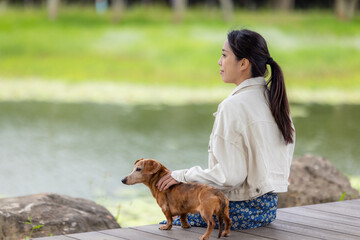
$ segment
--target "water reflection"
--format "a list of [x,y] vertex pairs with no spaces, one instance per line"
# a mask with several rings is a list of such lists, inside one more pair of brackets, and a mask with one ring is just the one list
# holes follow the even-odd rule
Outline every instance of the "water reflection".
[[[54,192],[78,197],[93,198],[97,191],[104,191],[103,195],[111,196],[124,188],[120,181],[131,169],[134,161],[141,157],[150,157],[158,159],[171,169],[186,168],[195,165],[207,166],[207,144],[214,118],[212,113],[216,111],[217,105],[159,106],[130,106],[83,104],[69,104],[30,102],[1,102],[0,110],[0,195],[11,196],[44,192]],[[360,118],[360,105],[329,106],[325,105],[299,105],[293,104],[292,109],[294,122],[297,130],[295,155],[298,156],[308,152],[327,157],[344,173],[350,175],[360,175],[359,147],[360,131],[357,125]]]

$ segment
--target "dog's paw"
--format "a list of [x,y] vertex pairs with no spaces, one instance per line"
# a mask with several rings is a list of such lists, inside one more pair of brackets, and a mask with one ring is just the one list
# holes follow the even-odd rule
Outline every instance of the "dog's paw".
[[165,225],[158,228],[161,230],[171,230],[172,226],[173,225]]
[[225,231],[225,233],[224,231],[221,235],[221,237],[227,237],[231,234],[230,233]]
[[203,240],[208,240],[208,237],[204,235],[203,235],[198,239]]
[[183,223],[182,222],[181,227],[185,229],[190,228],[191,228],[191,225],[188,223]]

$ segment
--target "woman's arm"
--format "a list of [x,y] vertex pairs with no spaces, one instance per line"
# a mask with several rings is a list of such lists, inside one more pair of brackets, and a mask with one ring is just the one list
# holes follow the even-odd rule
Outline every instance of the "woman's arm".
[[197,182],[202,183],[224,190],[228,190],[242,184],[245,180],[247,176],[247,168],[245,158],[247,152],[241,149],[241,144],[235,144],[216,134],[213,138],[212,145],[210,148],[209,158],[214,158],[215,165],[203,170],[200,166],[196,166],[189,169],[179,170],[174,171],[168,174],[159,181],[158,186],[159,190],[165,190],[171,186],[180,182]]

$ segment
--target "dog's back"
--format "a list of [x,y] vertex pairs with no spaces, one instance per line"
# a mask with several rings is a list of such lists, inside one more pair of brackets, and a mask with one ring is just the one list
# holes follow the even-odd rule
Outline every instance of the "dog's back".
[[194,183],[179,183],[181,184],[174,185],[164,192],[166,197],[166,200],[169,205],[171,209],[173,214],[178,215],[185,213],[196,213],[200,212],[199,207],[204,202],[215,204],[222,204],[226,199],[224,194],[219,190],[204,184]]

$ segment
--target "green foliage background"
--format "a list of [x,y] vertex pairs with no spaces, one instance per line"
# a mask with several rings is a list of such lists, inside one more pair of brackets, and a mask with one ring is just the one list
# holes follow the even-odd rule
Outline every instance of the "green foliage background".
[[307,89],[330,88],[345,90],[360,88],[360,18],[358,14],[351,22],[340,22],[332,12],[309,11],[305,12],[280,13],[269,11],[236,11],[232,23],[227,23],[222,20],[220,10],[199,8],[189,10],[183,22],[179,24],[173,24],[171,9],[159,6],[149,8],[134,7],[127,10],[119,23],[112,23],[111,12],[101,15],[96,14],[92,8],[61,6],[58,21],[49,21],[45,9],[35,9],[11,8],[1,14],[0,29],[0,77],[4,79],[37,78],[47,81],[64,81],[72,83],[90,81],[105,81],[151,85],[163,85],[197,87],[222,85],[217,63],[226,34],[230,29],[247,28],[260,32],[267,39],[271,55],[283,68],[289,88],[303,88]]

